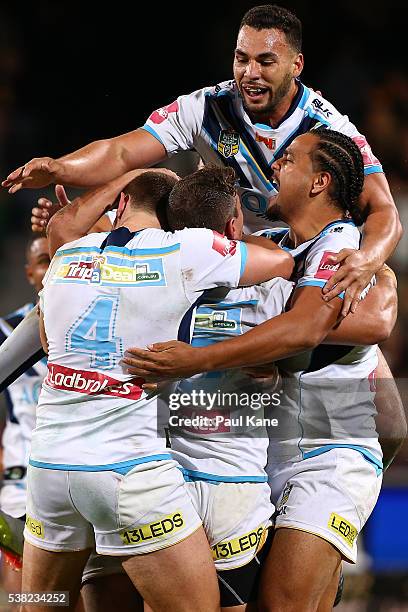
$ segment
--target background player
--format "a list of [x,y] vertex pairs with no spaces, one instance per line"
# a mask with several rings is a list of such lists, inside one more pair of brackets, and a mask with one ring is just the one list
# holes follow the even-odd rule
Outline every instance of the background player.
[[[42,381],[46,373],[46,360],[42,359],[20,376],[5,392],[7,407],[6,426],[2,437],[3,457],[3,481],[0,493],[0,509],[8,515],[20,520],[20,525],[14,521],[2,526],[2,542],[7,543],[7,534],[3,532],[10,525],[19,531],[11,536],[22,544],[26,507],[26,471],[29,456],[31,436],[35,423],[36,408]],[[50,262],[47,237],[35,236],[28,241],[26,248],[26,278],[37,294],[42,287],[42,280]],[[0,319],[0,344],[7,338],[28,312],[34,308],[34,303],[28,303],[9,315]],[[8,554],[2,551],[2,574],[4,586],[7,592],[21,592],[21,572],[17,571],[7,562]]]

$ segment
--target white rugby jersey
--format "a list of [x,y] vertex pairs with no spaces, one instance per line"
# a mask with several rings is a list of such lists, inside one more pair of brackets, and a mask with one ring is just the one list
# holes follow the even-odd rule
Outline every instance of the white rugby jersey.
[[169,155],[181,150],[196,150],[206,163],[210,162],[233,167],[239,180],[239,190],[247,232],[252,232],[270,226],[270,222],[264,217],[269,197],[276,193],[277,185],[272,182],[272,164],[283,155],[284,151],[295,138],[315,127],[323,125],[352,137],[360,148],[363,156],[366,174],[382,171],[381,164],[373,154],[365,138],[349,120],[347,116],[343,115],[327,100],[298,81],[298,91],[288,111],[276,128],[261,124],[253,124],[244,109],[241,97],[234,81],[227,81],[212,87],[207,87],[179,97],[172,103],[153,112],[143,127],[161,142]]
[[[28,464],[32,431],[35,427],[36,409],[42,382],[47,372],[46,359],[42,359],[29,368],[13,383],[5,391],[7,411],[6,425],[2,436],[3,458],[3,467],[8,475],[4,481],[3,486],[16,480],[22,480],[18,477],[20,470],[11,470],[11,468],[25,468]],[[27,304],[4,318],[0,318],[0,345],[7,338],[27,314],[34,308],[34,304]],[[24,487],[23,483],[19,484]]]
[[[186,479],[231,482],[262,482],[267,480],[265,469],[269,440],[264,418],[274,419],[274,407],[279,401],[279,393],[275,394],[269,385],[263,385],[243,375],[241,370],[230,370],[222,372],[213,372],[182,381],[175,391],[179,393],[202,389],[216,399],[213,409],[208,413],[190,407],[173,411],[170,420],[170,429],[172,453],[182,466]],[[204,294],[195,316],[192,346],[204,346],[242,334],[259,324],[282,313],[293,288],[293,283],[279,278],[255,286],[231,290],[213,290]],[[193,419],[185,429],[179,416]],[[236,408],[235,395],[229,400],[229,394],[239,394],[240,407]],[[203,417],[210,419],[204,422]],[[260,394],[264,394],[261,402]]]
[[[321,344],[313,350],[276,362],[284,373],[285,392],[279,416],[282,426],[277,430],[270,430],[269,463],[289,458],[307,458],[323,453],[334,447],[353,447],[378,467],[382,468],[382,453],[375,424],[375,370],[378,364],[377,346],[339,346]],[[296,287],[315,286],[323,287],[339,267],[328,262],[328,256],[345,248],[359,249],[360,234],[352,220],[340,220],[331,223],[317,236],[292,250],[289,245],[289,230],[285,228],[269,230],[259,234],[269,237],[282,247],[289,250],[295,259],[295,268],[293,276]]]
[[222,286],[236,287],[245,266],[246,248],[243,243],[228,240],[216,232],[205,229],[186,229],[172,233],[152,228],[133,233],[123,226],[110,233],[92,234],[65,245],[55,254],[44,281],[41,302],[49,348],[48,374],[43,384],[37,414],[37,425],[33,435],[30,465],[55,469],[83,469],[87,470],[124,469],[141,462],[170,457],[165,442],[158,432],[156,395],[148,395],[141,389],[142,379],[131,379],[121,364],[125,348],[174,339],[190,341],[191,322],[196,301],[206,289]]

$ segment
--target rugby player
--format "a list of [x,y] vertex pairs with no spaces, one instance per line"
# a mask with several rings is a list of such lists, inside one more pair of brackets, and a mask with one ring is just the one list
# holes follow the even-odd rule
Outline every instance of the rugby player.
[[[5,392],[7,407],[6,424],[2,439],[3,455],[3,480],[0,495],[0,509],[5,514],[1,522],[1,543],[8,545],[9,552],[2,550],[2,572],[3,582],[6,592],[21,592],[21,573],[12,568],[16,566],[20,567],[19,557],[22,553],[23,533],[26,509],[26,474],[32,430],[35,424],[35,412],[42,381],[46,373],[46,360],[42,359],[18,378]],[[42,286],[42,280],[50,262],[46,236],[35,236],[27,242],[25,271],[27,280],[37,294]],[[3,343],[28,312],[34,308],[34,304],[28,303],[0,320],[0,343]],[[10,521],[9,516],[20,520]],[[12,553],[17,553],[17,559]]]
[[[269,547],[269,542],[257,541],[256,534],[261,535],[268,516],[267,490],[263,485],[268,442],[264,427],[245,423],[245,418],[255,415],[262,420],[262,410],[242,409],[220,402],[212,410],[213,424],[183,425],[185,418],[210,414],[195,407],[176,412],[173,418],[176,426],[170,428],[172,453],[182,465],[192,498],[203,521],[205,531],[212,547],[220,585],[221,603],[224,609],[245,610],[247,602],[256,601],[258,580],[262,564]],[[252,327],[283,312],[294,285],[280,278],[259,286],[232,290],[218,289],[206,293],[196,312],[192,346],[205,346],[247,331]],[[353,317],[347,317],[328,338],[331,342],[351,342],[350,335],[369,342],[380,340],[390,333],[396,316],[395,287],[380,272],[377,286],[372,289],[358,313],[360,323],[356,324]],[[168,210],[169,224],[172,230],[201,224],[216,230],[224,229],[225,235],[232,239],[240,239],[242,226],[237,222],[232,225],[226,211],[213,212],[195,188],[194,175],[174,189],[184,188],[183,197],[174,202],[171,195]],[[235,396],[257,399],[261,392],[271,392],[270,386],[250,384],[240,371],[234,370],[191,379],[179,386],[177,393],[189,393],[202,389],[216,397],[219,390],[222,397]],[[334,582],[334,593],[330,590],[325,596],[332,606],[338,582],[337,578]],[[214,425],[215,416],[219,419],[219,426]],[[228,423],[238,418],[238,425]],[[239,421],[239,415],[244,415],[244,421]]]
[[[137,175],[130,173],[74,201],[54,217],[49,228],[50,253],[58,248],[44,282],[41,304],[43,316],[42,335],[45,348],[49,350],[48,374],[41,392],[28,472],[28,493],[24,559],[29,559],[31,571],[23,574],[23,590],[68,589],[75,603],[81,574],[95,535],[97,552],[109,555],[128,555],[123,567],[147,603],[155,609],[185,610],[218,610],[219,594],[210,552],[199,517],[185,491],[183,477],[157,434],[157,397],[142,392],[140,380],[135,381],[124,375],[119,361],[130,338],[139,338],[143,342],[177,333],[188,340],[193,306],[204,290],[219,285],[251,284],[276,275],[290,276],[293,258],[281,249],[234,242],[206,229],[185,230],[171,234],[160,229],[160,209],[177,179],[167,174],[152,171]],[[123,188],[114,232],[92,234],[68,244],[79,224],[85,232],[92,213],[100,217]],[[207,188],[206,198],[222,205],[236,205],[235,189],[217,178],[220,171],[214,168],[214,182]]]
[[[342,312],[354,311],[362,290],[394,249],[402,231],[397,212],[381,165],[373,154],[366,140],[352,123],[324,98],[302,84],[299,78],[303,68],[302,41],[302,26],[296,16],[285,8],[274,5],[252,7],[244,16],[240,25],[234,59],[234,80],[196,91],[154,112],[142,128],[112,139],[100,140],[57,160],[46,158],[35,159],[12,172],[2,184],[12,193],[23,187],[39,188],[54,182],[86,187],[102,183],[133,168],[151,165],[180,150],[196,149],[204,160],[235,167],[240,184],[239,190],[246,227],[252,231],[268,224],[264,217],[270,196],[276,193],[277,186],[273,183],[271,165],[282,156],[285,149],[296,136],[319,124],[341,131],[353,137],[362,151],[365,167],[365,181],[360,203],[367,216],[360,251],[341,250],[333,263],[344,262],[325,286],[326,298],[334,298],[337,292],[334,288],[346,291]],[[39,339],[32,327],[27,324],[19,330],[21,341],[8,346],[8,359],[0,352],[0,382],[13,379],[19,364],[39,350]],[[379,380],[389,379],[388,397],[378,409],[392,413],[396,440],[394,449],[400,445],[407,429],[398,392],[392,381],[385,360],[381,360],[378,372]],[[45,202],[43,207],[36,207],[33,212],[36,227],[45,227],[48,214],[44,207],[51,205]]]
[[343,251],[336,260],[345,262],[325,287],[329,298],[335,298],[334,284],[346,292],[342,314],[357,305],[359,295],[372,276],[393,252],[402,232],[394,203],[380,163],[373,154],[365,138],[347,118],[336,110],[332,104],[299,81],[304,62],[302,51],[302,25],[296,16],[287,9],[275,5],[255,6],[245,14],[240,25],[233,64],[234,79],[184,96],[152,113],[143,128],[111,139],[97,141],[56,160],[49,157],[36,158],[13,171],[2,183],[12,194],[23,187],[40,188],[54,182],[81,187],[100,185],[132,169],[152,165],[181,150],[195,149],[205,161],[232,166],[236,171],[240,184],[240,195],[246,227],[251,231],[265,228],[265,214],[270,196],[277,193],[272,180],[272,165],[296,136],[320,124],[345,133],[353,137],[363,153],[365,168],[365,183],[360,203],[367,216],[361,248],[358,252]]
[[[295,288],[288,311],[233,339],[196,348],[183,343],[170,342],[149,346],[150,350],[132,349],[135,357],[125,357],[130,373],[151,380],[186,377],[202,372],[266,363],[287,357],[281,364],[289,383],[285,385],[285,402],[280,417],[284,426],[279,436],[271,437],[268,469],[273,501],[277,502],[276,535],[264,570],[259,605],[261,610],[331,610],[335,589],[323,608],[323,597],[337,577],[342,558],[355,563],[357,537],[374,506],[381,486],[382,454],[375,429],[373,396],[365,386],[378,364],[376,346],[318,346],[340,319],[343,292],[332,302],[325,301],[322,290],[335,271],[328,257],[344,248],[358,248],[360,235],[356,226],[361,221],[358,200],[364,180],[362,155],[352,139],[336,131],[319,128],[296,138],[288,148],[283,159],[273,165],[280,187],[279,196],[268,212],[271,219],[278,217],[290,225],[290,229],[266,232],[283,247],[290,249],[295,259]],[[352,380],[351,389],[344,389],[342,383]],[[326,416],[330,434],[324,430]]]

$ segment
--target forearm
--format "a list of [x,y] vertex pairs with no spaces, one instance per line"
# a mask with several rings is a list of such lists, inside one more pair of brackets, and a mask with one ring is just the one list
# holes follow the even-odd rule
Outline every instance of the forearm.
[[57,161],[61,163],[61,174],[54,177],[55,182],[70,186],[89,188],[105,184],[116,177],[122,175],[130,169],[126,161],[126,157],[123,152],[122,148],[116,139],[96,141],[72,153],[59,158]]
[[136,168],[147,168],[165,159],[167,154],[163,145],[154,137],[142,128],[123,135],[109,139],[96,141],[56,161],[62,166],[62,176],[54,175],[53,181],[77,187],[93,187],[102,185],[115,178]]
[[327,310],[326,316],[317,321],[312,317],[307,318],[300,325],[298,316],[294,315],[294,311],[290,311],[260,325],[239,337],[235,338],[197,349],[197,360],[201,371],[208,371],[265,364],[306,351],[318,345],[327,334],[327,330],[335,323],[335,316]]
[[395,276],[389,268],[389,273],[381,271],[377,274],[377,285],[371,288],[366,297],[360,304],[356,312],[348,314],[335,329],[331,330],[322,344],[335,344],[357,346],[377,344],[386,340],[391,333],[396,321],[398,305]]
[[397,211],[392,209],[391,207],[387,207],[387,209],[374,211],[369,214],[364,225],[363,236],[360,249],[370,258],[373,263],[373,269],[379,270],[384,262],[391,256],[395,249],[401,236],[401,226]]
[[360,248],[372,263],[372,269],[376,271],[380,269],[382,265],[392,254],[402,235],[402,228],[397,210],[385,175],[381,173],[373,173],[365,177],[364,188],[360,201],[361,208],[364,210],[367,216],[363,231],[363,240]]
[[111,206],[122,189],[136,176],[145,170],[135,170],[127,173],[117,178],[110,181],[105,185],[87,192],[74,200],[55,214],[51,220],[47,229],[51,257],[61,245],[67,243],[85,236],[94,225],[100,218]]

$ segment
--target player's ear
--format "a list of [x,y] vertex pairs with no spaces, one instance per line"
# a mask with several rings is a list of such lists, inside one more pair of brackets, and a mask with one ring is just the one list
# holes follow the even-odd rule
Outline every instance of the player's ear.
[[331,180],[331,175],[327,172],[320,172],[315,174],[313,180],[310,194],[313,196],[319,194],[329,187]]
[[298,53],[295,58],[293,64],[293,76],[295,77],[299,77],[303,69],[304,65],[304,60],[303,55],[302,53]]
[[239,239],[239,237],[237,234],[236,219],[233,217],[227,221],[224,232],[225,236],[229,239]]
[[124,192],[121,192],[116,216],[114,225],[116,226],[117,224],[120,220],[126,208],[129,201],[129,195],[125,195]]

